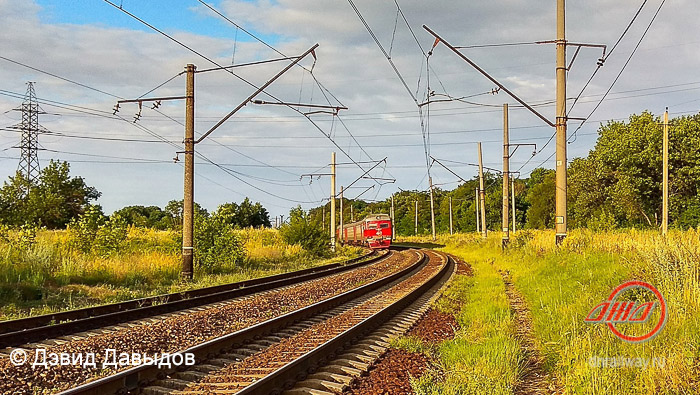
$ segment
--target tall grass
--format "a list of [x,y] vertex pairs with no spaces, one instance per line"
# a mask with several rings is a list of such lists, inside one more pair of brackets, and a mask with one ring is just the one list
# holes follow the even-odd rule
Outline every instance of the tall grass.
[[561,247],[557,248],[554,244],[554,233],[546,231],[527,231],[520,233],[517,237],[530,239],[524,247],[528,252],[539,254],[558,252],[572,252],[580,254],[601,253],[613,254],[620,257],[623,264],[631,269],[635,275],[654,281],[654,285],[662,291],[665,297],[684,310],[697,311],[700,307],[700,229],[693,229],[685,231],[677,230],[670,230],[666,238],[654,230],[625,230],[601,232],[595,232],[585,229],[576,229],[571,231]]
[[514,386],[522,369],[524,357],[514,333],[514,319],[505,292],[505,287],[499,274],[489,261],[474,259],[469,251],[453,248],[449,248],[448,252],[459,253],[471,263],[475,277],[457,276],[435,307],[440,311],[454,313],[460,328],[453,339],[442,342],[435,350],[426,350],[425,345],[416,344],[416,340],[409,338],[399,339],[393,346],[411,351],[421,351],[433,354],[442,373],[436,373],[412,380],[412,386],[417,394],[435,395],[442,394],[512,394]]
[[[437,242],[478,268],[491,261],[495,268],[509,270],[516,288],[522,293],[532,313],[535,341],[546,360],[546,368],[555,379],[564,394],[700,394],[700,317],[698,313],[700,289],[700,231],[670,231],[667,239],[653,231],[628,230],[601,232],[573,230],[561,246],[555,246],[553,231],[518,231],[511,240],[511,247],[502,252],[500,246],[500,234],[494,234],[484,241],[477,234],[442,236]],[[641,344],[629,344],[615,337],[606,326],[586,324],[583,320],[591,308],[604,300],[616,286],[631,278],[645,280],[657,287],[665,298],[670,313],[665,327],[656,338]],[[665,366],[606,368],[591,366],[590,359],[596,357],[664,358]],[[511,359],[503,358],[502,363],[514,372],[519,368]],[[475,282],[483,281],[483,271],[475,270]],[[488,364],[491,357],[485,356],[475,364]],[[453,347],[455,353],[473,355],[468,351]],[[467,382],[463,385],[465,390],[475,383]],[[488,299],[483,302],[499,306],[497,301],[492,303]],[[474,378],[478,382],[489,383],[484,379]],[[414,242],[427,241],[414,238]],[[476,310],[472,315],[480,316]]]
[[241,239],[246,252],[244,261],[239,264],[222,267],[215,271],[206,271],[201,268],[195,268],[195,281],[183,283],[180,279],[181,260],[179,238],[175,232],[129,227],[126,239],[118,249],[107,253],[87,252],[75,247],[74,236],[68,231],[39,231],[29,240],[21,240],[21,235],[9,233],[0,238],[0,320],[13,318],[172,292],[265,276],[312,266],[359,255],[360,249],[349,247],[340,249],[334,258],[324,260],[315,259],[298,245],[287,245],[274,229],[250,229],[236,230],[235,234]]

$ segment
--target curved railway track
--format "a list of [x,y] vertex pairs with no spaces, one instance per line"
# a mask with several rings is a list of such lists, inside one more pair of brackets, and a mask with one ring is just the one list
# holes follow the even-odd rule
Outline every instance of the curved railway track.
[[[167,352],[193,356],[192,365],[170,364],[166,359],[157,359],[148,364],[107,372],[92,372],[93,380],[85,383],[85,374],[74,369],[58,369],[50,373],[49,382],[55,387],[48,387],[44,381],[43,393],[54,393],[65,388],[61,395],[90,394],[232,394],[280,394],[284,389],[296,393],[323,393],[342,389],[344,384],[369,364],[385,345],[386,330],[363,339],[382,324],[386,326],[398,319],[400,328],[419,317],[427,299],[454,272],[454,262],[444,254],[410,250],[392,253],[383,259],[371,257],[370,262],[349,264],[355,269],[340,270],[337,266],[321,272],[339,270],[333,274],[240,298],[238,304],[227,305],[218,310],[220,303],[215,303],[213,315],[199,308],[165,315],[167,323],[154,331],[173,331],[172,339],[150,341],[148,335],[135,347],[122,338],[109,336],[100,343],[114,346],[118,351]],[[228,321],[229,327],[208,330],[204,336],[196,331],[212,322],[212,317]],[[28,377],[2,377],[2,362],[0,358],[0,381],[13,379],[23,381],[37,379],[36,372],[17,370]],[[59,346],[59,350],[81,351],[69,343]],[[11,393],[32,393],[25,384]],[[0,392],[11,389],[6,382]],[[330,362],[323,372],[318,368]],[[180,326],[179,320],[192,322]],[[400,311],[412,306],[392,320]],[[164,322],[158,322],[151,325],[156,327]],[[185,337],[177,332],[184,329]],[[308,273],[316,276],[322,272]]]
[[[373,251],[360,257],[341,263],[336,263],[234,283],[202,288],[193,290],[74,310],[20,319],[0,322],[0,355],[9,354],[9,348],[76,333],[169,313],[195,308],[205,305],[250,295],[350,270],[373,263],[383,258],[384,256]],[[59,342],[72,340],[72,338],[59,339]]]

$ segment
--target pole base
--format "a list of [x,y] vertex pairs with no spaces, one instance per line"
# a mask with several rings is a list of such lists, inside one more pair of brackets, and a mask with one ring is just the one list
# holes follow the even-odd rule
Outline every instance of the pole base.
[[188,248],[183,248],[181,275],[182,280],[193,280],[193,251],[191,247]]
[[191,281],[193,278],[193,273],[191,272],[181,272],[181,276],[180,276],[182,280],[187,281]]
[[502,240],[502,249],[506,249],[509,246],[510,240],[505,238],[503,239]]
[[564,234],[557,234],[556,237],[555,242],[557,246],[561,245],[566,237],[568,235]]

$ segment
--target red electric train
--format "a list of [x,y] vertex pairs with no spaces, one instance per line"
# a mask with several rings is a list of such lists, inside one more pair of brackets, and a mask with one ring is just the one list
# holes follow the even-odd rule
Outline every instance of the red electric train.
[[390,216],[385,214],[373,214],[360,221],[343,225],[342,230],[337,236],[344,244],[351,244],[365,246],[374,249],[390,248],[392,237],[392,226]]

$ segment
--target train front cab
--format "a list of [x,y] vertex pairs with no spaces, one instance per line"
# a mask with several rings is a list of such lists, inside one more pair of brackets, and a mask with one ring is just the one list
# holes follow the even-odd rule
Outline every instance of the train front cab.
[[372,218],[366,218],[364,226],[365,224],[364,234],[366,242],[369,248],[376,249],[390,248],[392,237],[392,230],[390,217],[387,215],[377,215]]

